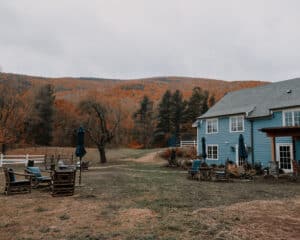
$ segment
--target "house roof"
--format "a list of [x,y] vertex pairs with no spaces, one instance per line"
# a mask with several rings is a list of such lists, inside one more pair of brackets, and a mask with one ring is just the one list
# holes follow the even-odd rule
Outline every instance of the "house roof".
[[228,93],[217,103],[204,114],[199,117],[199,119],[209,118],[227,115],[242,114],[246,114],[246,118],[255,118],[268,116],[271,114],[271,110],[300,106],[300,78],[293,79],[279,82],[272,83],[262,86],[254,88],[245,89]]

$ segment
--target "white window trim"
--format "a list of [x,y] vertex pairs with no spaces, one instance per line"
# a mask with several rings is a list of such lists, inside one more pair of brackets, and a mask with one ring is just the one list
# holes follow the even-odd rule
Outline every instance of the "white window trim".
[[[213,134],[217,134],[219,131],[219,123],[218,118],[213,118],[209,119],[206,119],[206,134]],[[217,131],[215,132],[211,132],[209,133],[208,130],[208,121],[215,121],[216,119],[217,125]]]
[[294,112],[299,111],[300,111],[300,108],[295,108],[293,109],[283,110],[282,113],[282,118],[283,126],[286,126],[285,115],[287,113],[293,112],[292,113],[292,126],[295,126],[295,123]]
[[206,144],[206,153],[208,156],[208,148],[209,146],[212,147],[216,146],[217,148],[217,158],[216,159],[212,158],[208,158],[207,156],[206,160],[211,160],[216,161],[214,160],[219,160],[219,145],[217,144]]
[[[245,130],[245,119],[244,115],[234,115],[236,116],[231,116],[229,120],[229,132],[232,133],[244,132]],[[239,131],[232,131],[232,120],[233,118],[237,118],[238,117],[242,117],[243,121],[242,123],[243,125],[243,130]]]
[[282,169],[286,172],[293,172],[293,166],[292,162],[293,156],[293,144],[289,143],[276,143],[276,160],[280,165],[280,146],[288,146],[290,147],[291,159],[291,163],[290,161],[291,167],[292,168],[288,170],[286,169]]

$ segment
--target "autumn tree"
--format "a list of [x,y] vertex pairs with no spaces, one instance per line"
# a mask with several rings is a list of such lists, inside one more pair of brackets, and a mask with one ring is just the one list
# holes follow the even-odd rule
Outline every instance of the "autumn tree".
[[209,107],[210,107],[214,106],[216,102],[215,97],[214,95],[211,95],[208,102],[209,102]]
[[144,96],[144,97],[140,103],[140,105],[139,109],[135,112],[133,116],[135,125],[135,131],[137,138],[140,143],[142,143],[144,148],[148,148],[151,144],[153,139],[154,127],[155,129],[154,120],[154,115],[153,102],[146,96]]
[[54,90],[53,86],[51,84],[47,84],[40,87],[37,92],[35,96],[33,105],[32,112],[26,121],[26,127],[28,139],[36,144],[41,145],[50,145],[53,138],[52,132],[53,130],[53,120],[55,109],[54,103],[55,99]]
[[20,100],[20,96],[18,92],[14,86],[11,83],[7,82],[0,85],[0,145],[5,144],[17,142],[19,138],[19,133],[22,133],[21,129],[23,122],[19,114],[22,106],[22,102]]
[[77,111],[77,106],[73,104],[72,103],[62,99],[59,99],[55,100],[55,110],[56,108],[53,125],[54,127],[53,132],[53,136],[54,136],[52,144],[55,146],[75,146],[76,144],[77,132],[78,127],[80,124],[80,119],[79,114]]
[[107,144],[110,143],[114,136],[116,128],[117,128],[121,120],[120,114],[114,111],[110,108],[99,102],[94,99],[88,99],[80,102],[79,107],[80,111],[85,115],[84,128],[92,141],[96,145],[99,152],[100,160],[101,163],[106,163],[107,161],[105,150]]

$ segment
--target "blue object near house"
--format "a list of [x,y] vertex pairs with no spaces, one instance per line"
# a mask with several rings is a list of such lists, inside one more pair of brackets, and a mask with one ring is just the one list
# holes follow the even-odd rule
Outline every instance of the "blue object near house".
[[204,114],[197,119],[197,124],[193,123],[197,128],[197,154],[201,156],[202,152],[201,140],[204,136],[206,140],[206,164],[225,164],[227,158],[239,165],[239,135],[243,135],[248,157],[249,164],[261,163],[263,167],[267,167],[270,161],[278,161],[280,168],[287,172],[292,171],[292,165],[291,160],[296,159],[299,163],[300,157],[300,79],[293,79],[285,81],[273,83],[258,87],[228,93],[217,103]]
[[191,176],[193,177],[194,175],[198,173],[200,167],[201,161],[198,159],[197,159],[193,161],[191,169],[188,171]]
[[177,146],[176,143],[176,138],[177,137],[173,136],[169,138],[168,141],[168,147],[176,147]]

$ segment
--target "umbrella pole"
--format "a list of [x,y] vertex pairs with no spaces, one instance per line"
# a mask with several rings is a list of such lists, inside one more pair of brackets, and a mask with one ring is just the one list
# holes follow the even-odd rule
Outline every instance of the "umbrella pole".
[[82,166],[82,157],[80,157],[80,168],[79,181],[79,185],[81,185],[81,180]]

